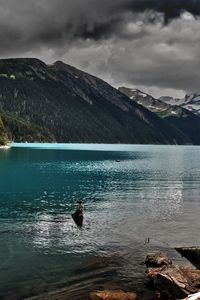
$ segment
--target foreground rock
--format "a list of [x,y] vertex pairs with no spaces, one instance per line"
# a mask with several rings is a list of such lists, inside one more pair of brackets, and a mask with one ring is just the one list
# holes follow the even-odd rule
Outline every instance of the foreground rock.
[[90,296],[90,300],[136,300],[137,296],[134,292],[125,292],[121,290],[106,290],[104,291],[98,291],[90,293],[89,298]]
[[200,247],[184,247],[180,248],[176,248],[176,249],[179,253],[190,261],[196,268],[200,269]]
[[[167,257],[165,254],[157,253],[152,256],[152,254],[147,256],[146,263],[147,261],[147,267],[146,273],[148,280],[147,286],[153,288],[157,290],[164,296],[168,299],[182,299],[187,297],[191,294],[195,293],[200,292],[200,270],[173,265],[169,259],[169,263],[164,265],[159,266],[160,260],[161,257],[165,258],[164,262],[167,262]],[[156,267],[149,267],[149,261],[152,261],[153,260],[155,265],[158,263]],[[156,256],[158,258],[156,261]]]
[[156,253],[152,253],[148,255],[147,256],[145,262],[145,263],[148,268],[151,267],[160,267],[160,266],[172,264],[172,262],[170,258],[165,254],[161,252],[154,252]]
[[196,293],[188,296],[187,298],[183,299],[184,300],[200,300],[200,292],[198,293]]

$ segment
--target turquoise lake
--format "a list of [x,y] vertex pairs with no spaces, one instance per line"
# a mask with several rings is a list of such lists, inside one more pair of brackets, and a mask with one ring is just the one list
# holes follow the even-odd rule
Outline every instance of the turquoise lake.
[[[200,245],[199,227],[200,229],[200,146],[110,145],[50,144],[13,144],[12,148],[7,150],[0,150],[0,300],[7,299],[11,300],[24,299],[35,295],[67,286],[78,281],[83,287],[88,278],[97,285],[114,277],[137,289],[143,289],[144,269],[143,262],[148,251],[159,249],[168,251],[176,261],[182,262],[181,258],[172,249],[177,246],[185,246]],[[101,270],[84,267],[99,257],[111,257],[112,255],[122,262],[118,265],[114,264]],[[76,210],[77,200],[83,198],[85,203],[84,225],[82,229],[77,228],[70,215]],[[146,238],[150,238],[150,244],[145,243]]]

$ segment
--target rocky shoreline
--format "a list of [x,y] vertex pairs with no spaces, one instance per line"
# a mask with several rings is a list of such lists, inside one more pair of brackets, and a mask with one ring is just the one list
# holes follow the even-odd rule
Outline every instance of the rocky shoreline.
[[[174,264],[168,256],[161,252],[157,252],[147,255],[145,262],[147,268],[146,271],[146,278],[147,276],[146,285],[148,288],[159,292],[161,299],[174,299],[172,300],[181,299],[190,299],[192,294],[196,299],[200,299],[200,270],[195,267],[181,266]],[[186,252],[189,259],[190,248],[184,248],[185,254]],[[198,247],[193,248],[193,252],[198,253],[199,249]]]
[[[175,300],[179,299],[190,300],[200,300],[200,270],[196,268],[200,265],[200,247],[194,247],[190,248],[177,248],[176,250],[189,260],[195,267],[181,266],[172,263],[174,262],[164,253],[160,252],[155,252],[147,255],[145,262],[146,268],[146,277],[145,284],[148,289],[155,292],[153,299],[168,300]],[[105,291],[98,291],[90,293],[89,298],[91,300],[140,300],[141,298],[136,293],[132,292],[125,293],[124,291],[119,290],[111,291],[107,290]],[[150,300],[148,297],[146,300]]]
[[[80,289],[80,283],[77,282],[70,287],[65,287],[56,291],[27,299],[32,300],[64,300],[68,299],[73,300],[137,300],[169,300],[167,299],[176,300],[180,299],[189,300],[200,300],[200,270],[198,267],[200,263],[200,247],[191,247],[189,248],[177,248],[176,250],[189,260],[194,265],[188,266],[189,265],[181,266],[173,263],[170,257],[164,253],[157,251],[148,254],[144,262],[146,266],[144,289],[146,288],[146,292],[140,294],[133,290],[124,289],[120,283],[106,281],[96,289],[92,290],[92,278],[88,279],[88,290],[83,292],[82,296],[71,296],[76,294],[76,289]],[[102,260],[106,264],[112,263],[113,257],[106,257],[108,258]],[[123,260],[123,254],[121,258]],[[196,259],[194,262],[194,256]],[[87,267],[91,268],[91,265]]]

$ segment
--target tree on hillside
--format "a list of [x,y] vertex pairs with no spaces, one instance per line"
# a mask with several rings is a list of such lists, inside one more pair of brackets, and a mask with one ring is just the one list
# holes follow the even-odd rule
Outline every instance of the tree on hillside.
[[2,120],[0,116],[0,145],[6,145],[8,141],[8,137],[6,131]]

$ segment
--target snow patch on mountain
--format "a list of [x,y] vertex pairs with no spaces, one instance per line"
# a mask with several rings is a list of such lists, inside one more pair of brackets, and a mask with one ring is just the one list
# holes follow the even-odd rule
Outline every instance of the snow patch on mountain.
[[172,97],[164,96],[160,97],[159,99],[164,102],[171,105],[175,105],[180,106],[190,111],[195,114],[200,116],[200,94],[196,93],[192,93],[190,94],[186,94],[185,98],[181,99],[177,99]]

